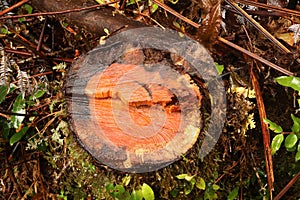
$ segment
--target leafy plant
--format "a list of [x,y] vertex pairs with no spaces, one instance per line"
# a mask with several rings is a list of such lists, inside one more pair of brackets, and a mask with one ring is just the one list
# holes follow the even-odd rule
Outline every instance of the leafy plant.
[[215,66],[217,71],[219,75],[221,75],[224,69],[224,65],[221,65],[215,62]]
[[[143,184],[138,190],[133,190],[131,194],[127,191],[123,185],[116,184],[110,183],[106,185],[106,192],[112,197],[116,199],[129,200],[154,200],[155,198],[154,193],[152,189],[148,184],[144,183]],[[123,180],[123,184],[124,184],[128,183],[128,179]]]
[[[273,156],[278,150],[279,150],[283,143],[284,141],[284,145],[287,151],[296,151],[295,160],[296,162],[300,160],[300,118],[297,117],[293,114],[291,114],[291,118],[293,122],[293,126],[291,128],[291,132],[288,133],[288,136],[284,137],[283,130],[281,126],[267,119],[264,119],[264,122],[269,125],[269,129],[273,131],[278,134],[272,139],[271,146],[271,152]],[[275,78],[275,79],[280,85],[292,88],[293,89],[298,92],[298,95],[300,95],[300,78],[292,76],[282,76]],[[300,99],[298,99],[298,105],[300,108]]]
[[187,184],[184,188],[184,194],[187,195],[191,193],[195,185],[198,189],[202,190],[205,190],[206,188],[206,184],[203,178],[197,178],[197,181],[195,175],[191,176],[187,174],[180,174],[176,176],[177,179],[184,180]]
[[205,191],[204,196],[204,200],[214,200],[218,199],[218,196],[216,192],[217,191],[221,188],[218,185],[209,183],[206,190]]
[[[18,14],[32,14],[33,9],[32,6],[29,5],[29,4],[25,4],[19,9]],[[19,18],[18,20],[21,24],[25,19],[25,17],[21,17],[23,18]]]
[[[296,162],[300,160],[300,142],[297,141],[300,141],[300,118],[297,117],[292,114],[291,113],[291,117],[293,121],[293,125],[291,129],[293,131],[289,133],[288,136],[284,138],[284,134],[278,131],[283,129],[281,127],[275,123],[270,121],[271,120],[264,119],[264,122],[270,124],[271,124],[269,128],[273,131],[280,134],[278,134],[272,139],[271,146],[271,152],[273,156],[278,150],[279,150],[282,145],[282,144],[284,140],[284,145],[287,151],[297,151],[295,158],[295,160]],[[274,126],[276,127],[274,130]],[[298,142],[298,147],[297,145]]]

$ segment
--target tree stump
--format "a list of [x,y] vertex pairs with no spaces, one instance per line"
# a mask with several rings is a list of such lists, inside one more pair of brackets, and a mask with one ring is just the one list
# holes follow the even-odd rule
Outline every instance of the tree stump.
[[[172,42],[162,45],[161,39],[167,42],[171,33],[152,28],[128,30],[109,39],[104,46],[99,46],[78,60],[69,71],[66,89],[67,100],[71,123],[71,128],[84,148],[98,161],[115,169],[128,172],[148,172],[162,168],[177,160],[191,148],[197,140],[202,126],[201,103],[202,96],[199,88],[191,77],[200,76],[191,64],[185,60],[183,54],[187,52],[197,60],[201,57],[201,62],[197,62],[198,65],[212,65],[213,61],[203,47],[197,44],[195,49],[191,43],[191,50],[185,49],[181,52],[176,52],[179,43],[186,43],[186,39],[180,37],[172,32]],[[178,43],[173,49],[174,43]]]

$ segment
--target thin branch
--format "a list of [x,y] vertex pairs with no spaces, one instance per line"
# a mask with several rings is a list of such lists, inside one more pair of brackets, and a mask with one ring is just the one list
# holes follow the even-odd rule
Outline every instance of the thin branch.
[[185,17],[174,10],[165,4],[160,2],[159,0],[154,0],[152,1],[160,7],[164,9],[175,16],[184,21],[192,26],[196,27],[194,28],[199,28],[200,26],[200,25]]
[[45,18],[43,25],[42,30],[40,34],[40,35],[37,47],[36,48],[37,51],[40,51],[40,47],[41,48],[44,35],[46,25],[47,21],[47,18]]
[[38,13],[28,14],[13,16],[9,16],[1,17],[0,20],[8,19],[12,19],[26,17],[34,17],[39,16],[52,15],[67,14],[65,13],[78,12],[84,11],[86,10],[97,9],[101,7],[104,7],[111,4],[117,3],[120,1],[118,0],[116,1],[110,2],[105,4],[101,4],[81,8],[77,8],[73,9],[59,11],[53,12],[44,12]]
[[252,83],[253,87],[254,88],[257,102],[258,112],[259,110],[260,121],[262,132],[264,147],[264,152],[266,164],[266,168],[268,184],[271,200],[272,198],[272,192],[274,189],[274,185],[273,187],[274,180],[273,165],[271,152],[270,145],[270,135],[268,126],[264,123],[263,119],[267,118],[264,104],[261,91],[260,88],[259,83],[253,70],[250,66],[249,70]]
[[28,2],[30,0],[23,0],[6,9],[0,12],[0,16],[2,16],[16,8]]
[[285,8],[277,7],[279,6],[268,5],[266,4],[253,1],[243,0],[238,0],[236,1],[242,4],[255,6],[260,8],[264,8],[264,9],[276,11],[276,12],[285,14],[289,15],[300,16],[300,12],[298,11]]
[[5,111],[1,109],[0,110],[1,115],[2,114],[9,115],[24,116],[30,116],[28,117],[33,116],[45,116],[48,114],[38,114],[34,113],[28,114],[17,113],[13,112]]
[[271,61],[266,60],[247,50],[221,37],[218,37],[218,40],[227,45],[232,47],[237,50],[247,55],[272,68],[284,74],[289,76],[293,76],[295,74],[291,72],[270,62]]

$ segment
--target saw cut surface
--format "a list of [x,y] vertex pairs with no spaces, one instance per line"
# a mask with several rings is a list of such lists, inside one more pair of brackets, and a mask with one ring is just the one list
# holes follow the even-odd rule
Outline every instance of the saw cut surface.
[[[127,172],[135,172],[140,173],[158,170],[178,160],[190,150],[197,141],[202,127],[201,102],[202,98],[200,90],[194,79],[201,80],[201,72],[205,73],[208,77],[213,77],[208,69],[215,66],[204,47],[195,43],[190,43],[188,39],[179,37],[177,33],[169,32],[163,32],[157,29],[147,29],[145,30],[134,30],[128,33],[122,33],[110,38],[105,45],[97,47],[80,58],[74,63],[67,76],[66,95],[71,128],[80,143],[97,161],[114,169]],[[183,52],[181,44],[188,45]],[[146,35],[147,31],[152,33]],[[173,40],[168,43],[169,39]]]

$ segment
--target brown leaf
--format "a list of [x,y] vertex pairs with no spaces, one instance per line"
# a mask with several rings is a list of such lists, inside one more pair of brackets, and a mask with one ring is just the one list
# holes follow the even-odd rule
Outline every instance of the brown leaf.
[[201,25],[196,34],[196,39],[200,41],[204,46],[209,47],[213,44],[217,37],[219,33],[221,21],[222,21],[221,14],[221,1],[215,0],[202,0],[199,6],[203,8],[203,17]]

